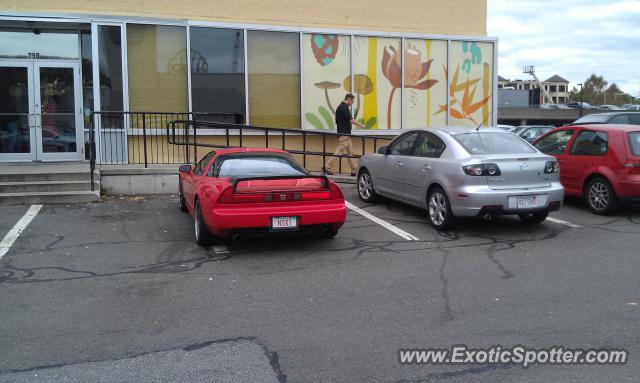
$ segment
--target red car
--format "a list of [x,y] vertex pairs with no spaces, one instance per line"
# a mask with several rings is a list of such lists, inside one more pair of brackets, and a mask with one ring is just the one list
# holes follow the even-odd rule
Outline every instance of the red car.
[[558,128],[544,135],[534,142],[534,146],[543,152],[555,156],[560,164],[560,179],[565,189],[565,194],[584,198],[590,210],[597,214],[605,215],[614,211],[621,205],[640,202],[640,126],[636,125],[574,125]]
[[181,165],[179,171],[179,188],[180,208],[191,213],[195,221],[195,238],[198,245],[209,245],[217,239],[239,234],[266,233],[289,231],[311,231],[328,238],[334,237],[347,218],[344,196],[341,190],[335,183],[324,176],[312,176],[294,160],[290,154],[282,150],[246,148],[227,148],[213,151],[205,155],[195,166]]

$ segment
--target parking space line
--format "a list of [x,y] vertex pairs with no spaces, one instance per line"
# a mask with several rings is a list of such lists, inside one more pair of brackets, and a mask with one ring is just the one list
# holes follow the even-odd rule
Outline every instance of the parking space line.
[[409,241],[419,241],[419,238],[391,224],[373,215],[354,205],[347,201],[345,201],[346,207],[355,212],[376,223],[380,225],[388,230]]
[[24,230],[38,213],[42,207],[42,205],[32,205],[28,210],[22,217],[5,236],[0,243],[0,260],[7,253],[15,241]]
[[582,227],[582,226],[566,221],[559,219],[551,217],[547,217],[546,220],[552,222],[568,226],[574,228],[578,228]]

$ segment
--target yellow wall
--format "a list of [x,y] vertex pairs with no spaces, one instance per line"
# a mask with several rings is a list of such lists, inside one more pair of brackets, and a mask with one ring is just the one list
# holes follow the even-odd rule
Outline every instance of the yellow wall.
[[338,0],[243,0],[239,1],[221,0],[72,0],[61,1],[41,0],[2,0],[2,9],[14,11],[120,15],[127,15],[181,19],[189,19],[236,23],[267,24],[327,28],[417,32],[421,33],[486,35],[486,22],[487,0],[354,0],[350,1]]

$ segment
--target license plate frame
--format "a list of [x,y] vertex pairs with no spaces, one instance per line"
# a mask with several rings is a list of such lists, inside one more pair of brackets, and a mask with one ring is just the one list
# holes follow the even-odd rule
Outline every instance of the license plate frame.
[[299,230],[299,216],[276,216],[271,218],[271,231],[295,231]]

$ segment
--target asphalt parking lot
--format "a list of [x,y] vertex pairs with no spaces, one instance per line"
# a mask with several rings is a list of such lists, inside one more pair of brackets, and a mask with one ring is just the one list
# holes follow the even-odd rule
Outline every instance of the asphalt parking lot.
[[[370,206],[358,200],[353,186],[345,186],[347,201],[415,238],[410,240],[351,210],[346,224],[335,239],[326,240],[303,237],[242,238],[206,249],[195,245],[191,216],[178,210],[177,195],[108,198],[100,203],[72,205],[45,205],[0,261],[0,382],[96,381],[175,382],[420,382],[443,381],[478,382],[633,382],[640,373],[640,209],[627,209],[611,217],[594,216],[578,201],[570,201],[542,225],[524,225],[515,217],[496,218],[492,222],[465,220],[453,232],[439,233],[425,224],[425,212],[390,201]],[[398,348],[448,348],[456,343],[479,347],[521,344],[542,349],[558,344],[574,348],[626,348],[631,354],[625,366],[567,366],[423,365],[403,366],[398,363]],[[0,208],[0,238],[5,236],[30,207],[26,205]]]

